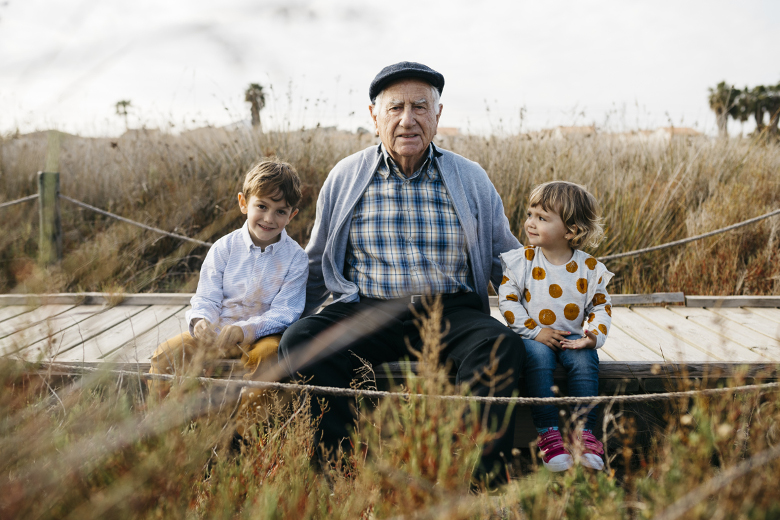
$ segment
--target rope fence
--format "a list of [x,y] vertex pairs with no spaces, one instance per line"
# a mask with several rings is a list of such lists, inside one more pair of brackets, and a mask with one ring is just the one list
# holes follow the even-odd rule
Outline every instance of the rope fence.
[[780,209],[778,209],[763,215],[735,224],[706,233],[656,246],[650,247],[628,252],[598,257],[598,261],[603,261],[639,255],[645,253],[664,249],[685,244],[730,231],[780,214]]
[[28,196],[18,199],[11,201],[0,203],[0,209],[18,204],[36,199],[40,196],[37,193],[32,195]]
[[[771,217],[780,215],[780,208],[766,214],[702,234],[671,242],[627,252],[597,257],[600,262],[635,256],[682,245],[727,232],[752,224]],[[64,195],[59,194],[59,198],[63,199],[73,204],[100,214],[141,228],[150,231],[170,237],[204,246],[210,247],[214,243],[199,240],[175,233],[170,232],[138,222],[104,210]],[[0,204],[0,209],[39,198],[38,193],[25,197]]]
[[60,195],[61,198],[76,205],[95,212],[147,230],[152,231],[167,236],[199,244],[205,246],[212,246],[213,243],[199,240],[188,237],[143,224],[109,212],[71,198],[64,195]]
[[94,372],[124,376],[130,376],[146,380],[171,381],[189,379],[205,384],[212,384],[218,386],[233,386],[243,388],[255,388],[261,390],[276,390],[296,392],[304,391],[318,395],[326,395],[348,397],[388,398],[409,400],[413,398],[420,399],[426,398],[444,401],[468,401],[495,404],[536,405],[559,404],[564,405],[616,402],[632,403],[662,401],[673,399],[747,392],[777,390],[780,386],[778,382],[741,386],[659,393],[616,396],[564,397],[539,398],[525,397],[502,397],[408,393],[362,389],[330,387],[301,384],[274,382],[179,376],[164,374],[157,374],[52,363],[46,363],[42,365],[59,372],[65,369],[67,375],[79,375],[84,372]]

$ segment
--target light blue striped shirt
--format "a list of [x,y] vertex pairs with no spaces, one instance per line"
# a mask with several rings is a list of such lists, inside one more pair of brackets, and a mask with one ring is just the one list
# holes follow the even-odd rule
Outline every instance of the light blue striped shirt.
[[266,247],[263,251],[252,243],[246,222],[243,227],[219,239],[209,250],[202,266],[196,294],[191,299],[191,308],[186,314],[189,331],[193,333],[192,319],[204,318],[220,330],[229,324],[242,327],[246,343],[265,336],[281,333],[300,317],[305,305],[308,261],[305,251],[283,230],[279,241]]

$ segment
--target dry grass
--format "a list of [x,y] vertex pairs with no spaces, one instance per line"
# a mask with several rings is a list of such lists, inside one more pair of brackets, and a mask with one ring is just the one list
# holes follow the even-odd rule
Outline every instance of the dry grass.
[[[595,254],[616,253],[675,240],[730,224],[780,207],[780,147],[743,140],[682,140],[658,147],[604,137],[566,141],[531,141],[522,136],[502,137],[443,138],[442,145],[480,163],[487,170],[502,197],[513,231],[520,233],[528,193],[535,184],[560,178],[586,184],[603,205],[608,237]],[[178,136],[143,131],[118,139],[86,139],[73,136],[62,136],[60,159],[62,193],[135,220],[211,242],[242,224],[235,197],[245,170],[263,156],[276,155],[297,167],[306,186],[301,211],[289,228],[290,234],[304,246],[309,237],[318,190],[330,169],[338,160],[371,144],[372,137],[322,130],[259,134],[203,129]],[[206,249],[128,226],[62,202],[65,257],[61,265],[44,270],[37,266],[37,213],[34,203],[4,209],[0,251],[0,292],[89,291],[193,291]],[[777,246],[780,218],[776,218],[683,247],[608,263],[617,276],[612,283],[613,293],[683,291],[689,294],[780,294],[780,251]],[[5,138],[0,144],[0,188],[6,201],[35,192],[35,174],[46,162],[47,137],[44,133]]]
[[[653,518],[698,488],[708,490],[685,511],[689,519],[733,518],[768,519],[780,516],[780,498],[775,490],[780,473],[780,457],[758,465],[745,475],[718,488],[712,484],[758,454],[780,449],[780,392],[670,401],[664,407],[666,421],[649,444],[638,444],[634,416],[609,409],[607,434],[614,448],[609,466],[620,471],[590,472],[579,466],[558,475],[531,467],[524,473],[516,467],[516,478],[494,495],[469,493],[470,475],[478,456],[478,448],[491,434],[482,425],[477,408],[468,404],[417,399],[358,402],[358,422],[353,438],[353,455],[324,476],[311,467],[313,423],[307,398],[273,399],[264,414],[244,419],[246,444],[238,453],[229,449],[237,396],[181,380],[163,400],[151,397],[136,377],[118,380],[105,373],[66,382],[4,361],[0,366],[0,516],[4,518],[188,518],[347,518],[518,519]],[[438,359],[439,316],[434,312],[422,324],[425,343],[420,377],[409,380],[405,389],[421,394],[455,393],[444,373],[427,360]]]

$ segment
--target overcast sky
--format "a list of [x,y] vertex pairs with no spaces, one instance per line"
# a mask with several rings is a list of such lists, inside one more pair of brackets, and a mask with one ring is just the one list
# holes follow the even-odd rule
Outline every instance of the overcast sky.
[[[268,104],[262,115],[265,127],[335,125],[346,130],[369,126],[367,85],[383,66],[403,60],[423,62],[445,75],[442,124],[474,132],[514,132],[555,126],[593,123],[614,130],[653,128],[671,123],[714,133],[716,124],[707,104],[707,88],[724,79],[739,86],[780,83],[780,0],[529,1],[421,0],[374,1],[174,0],[0,0],[0,133],[54,128],[86,135],[118,135],[124,130],[124,122],[114,113],[117,100],[131,100],[130,126],[168,127],[173,132],[206,124],[223,125],[249,117],[242,93],[251,81],[269,88]],[[740,131],[740,125],[731,122],[732,133]]]

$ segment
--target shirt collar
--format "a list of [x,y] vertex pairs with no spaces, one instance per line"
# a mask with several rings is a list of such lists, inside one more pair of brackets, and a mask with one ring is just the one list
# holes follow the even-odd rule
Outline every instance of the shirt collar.
[[[241,234],[247,251],[251,251],[252,247],[259,249],[259,247],[254,244],[248,229],[248,221],[245,221],[243,227],[242,225]],[[280,240],[266,247],[265,251],[275,254],[275,250],[288,240],[288,234],[284,228],[280,234]]]
[[[415,171],[413,175],[409,179],[417,178],[423,171],[432,180],[436,178],[438,174],[433,161],[435,156],[441,155],[435,149],[434,143],[430,143],[427,150],[425,160],[419,169]],[[386,168],[379,168],[378,171],[386,180],[390,173],[393,172],[401,177],[405,177],[396,163],[386,150],[383,144],[379,145],[382,155],[382,159]]]

